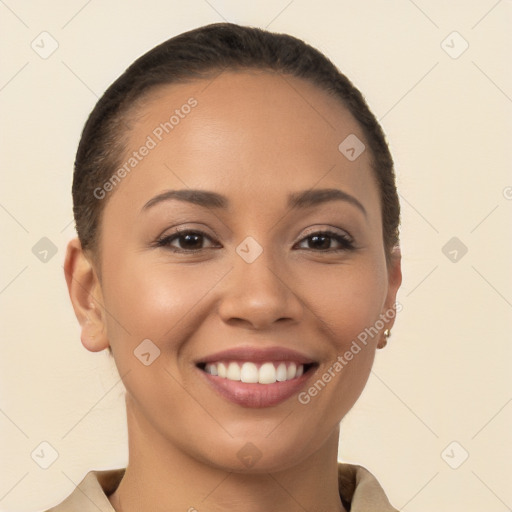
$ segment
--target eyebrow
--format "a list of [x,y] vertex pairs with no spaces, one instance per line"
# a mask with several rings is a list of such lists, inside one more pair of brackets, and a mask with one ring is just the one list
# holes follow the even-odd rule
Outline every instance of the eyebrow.
[[[157,195],[151,199],[142,207],[143,212],[160,203],[172,200],[187,202],[208,208],[221,209],[226,210],[229,206],[229,200],[224,196],[214,192],[196,189],[181,189],[177,190],[169,190]],[[339,200],[347,202],[355,206],[367,217],[367,212],[363,205],[353,196],[339,189],[329,188],[327,189],[313,189],[290,194],[288,198],[288,207],[292,209],[303,209],[308,208],[332,201]]]

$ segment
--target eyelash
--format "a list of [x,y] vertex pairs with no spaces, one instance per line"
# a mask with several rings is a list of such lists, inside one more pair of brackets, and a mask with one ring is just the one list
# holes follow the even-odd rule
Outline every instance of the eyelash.
[[[351,238],[351,237],[329,230],[319,230],[311,233],[301,239],[298,243],[300,243],[313,237],[318,235],[331,237],[341,245],[341,248],[337,249],[322,249],[318,250],[310,248],[306,248],[305,250],[321,253],[336,253],[355,250],[355,245]],[[188,235],[198,235],[205,238],[212,239],[207,234],[199,230],[179,230],[171,235],[167,235],[157,240],[154,244],[158,247],[164,247],[176,253],[185,253],[192,254],[197,253],[206,249],[217,248],[213,247],[196,249],[182,249],[171,246],[170,243]]]

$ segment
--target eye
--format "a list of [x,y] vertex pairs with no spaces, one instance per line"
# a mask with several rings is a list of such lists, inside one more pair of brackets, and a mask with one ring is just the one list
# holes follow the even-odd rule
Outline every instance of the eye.
[[[165,247],[175,252],[186,252],[191,253],[200,251],[204,249],[215,247],[219,247],[219,245],[215,245],[210,237],[201,231],[195,230],[181,230],[170,235],[167,235],[157,240],[156,245],[159,247]],[[210,245],[206,247],[204,245],[205,241],[209,241]]]
[[[299,242],[300,248],[311,250],[318,252],[335,252],[351,250],[355,248],[352,238],[347,235],[332,231],[326,230],[315,232],[310,234]],[[333,241],[338,244],[338,248],[332,246]],[[306,243],[308,247],[303,247],[304,243]]]
[[[192,253],[199,252],[205,249],[217,248],[221,246],[213,241],[212,238],[202,231],[198,230],[189,230],[183,229],[169,235],[164,236],[156,241],[155,245],[159,247],[164,247],[174,252],[183,253]],[[336,252],[353,250],[355,247],[351,238],[347,235],[328,230],[324,230],[309,234],[298,243],[300,248],[317,252]]]

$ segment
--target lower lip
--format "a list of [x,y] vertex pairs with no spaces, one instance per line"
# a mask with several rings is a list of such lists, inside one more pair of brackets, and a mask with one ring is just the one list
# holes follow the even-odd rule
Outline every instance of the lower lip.
[[207,380],[212,387],[221,395],[228,400],[240,406],[252,408],[262,408],[275,406],[283,402],[301,390],[314,372],[314,368],[310,368],[306,373],[299,377],[286,381],[269,384],[248,383],[244,383],[240,381],[234,381],[224,378],[212,375],[198,368],[198,370]]

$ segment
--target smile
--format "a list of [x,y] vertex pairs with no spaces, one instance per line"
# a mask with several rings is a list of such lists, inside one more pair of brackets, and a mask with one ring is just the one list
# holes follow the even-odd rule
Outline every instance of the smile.
[[231,361],[222,361],[205,364],[203,369],[208,374],[233,381],[239,381],[246,383],[272,384],[276,382],[283,382],[298,378],[303,375],[306,366],[312,366],[308,365],[298,364],[292,361],[286,361],[268,362],[260,363],[248,361],[243,362]]
[[260,408],[277,406],[302,390],[319,366],[318,362],[306,355],[296,351],[281,347],[269,347],[265,348],[252,346],[234,348],[205,356],[195,362],[195,366],[202,376],[208,387],[224,399],[239,406],[251,408]]

